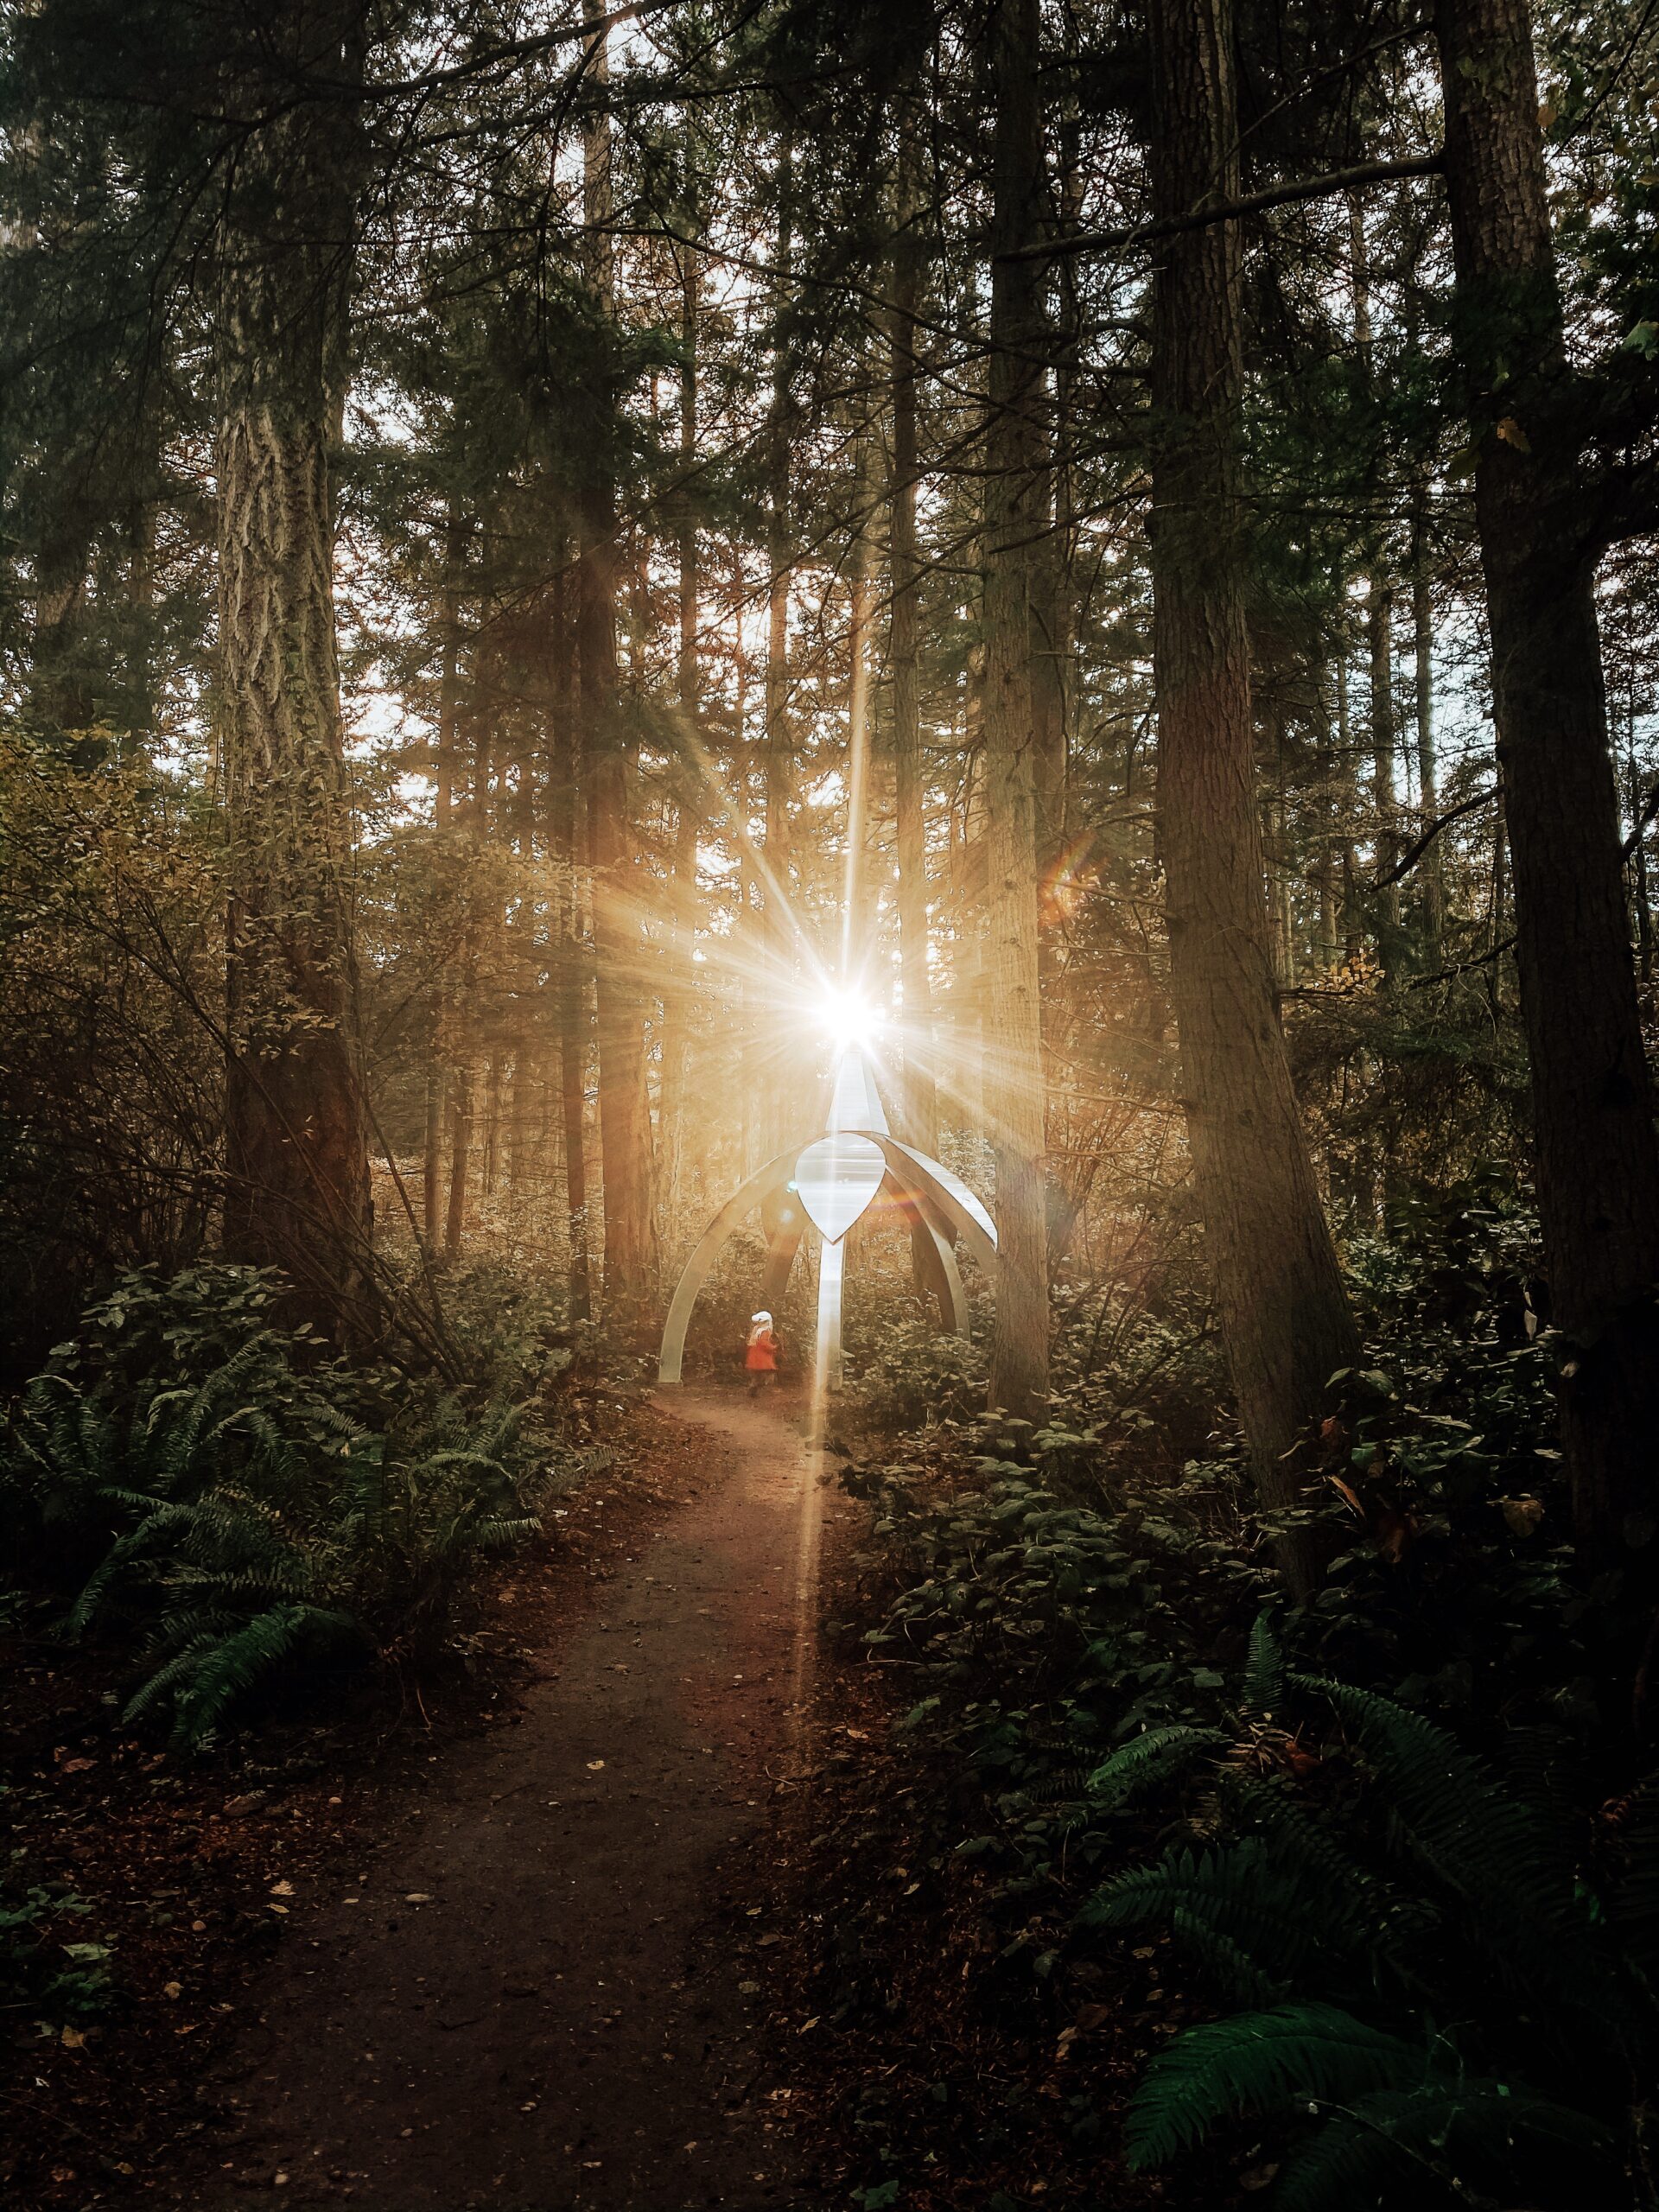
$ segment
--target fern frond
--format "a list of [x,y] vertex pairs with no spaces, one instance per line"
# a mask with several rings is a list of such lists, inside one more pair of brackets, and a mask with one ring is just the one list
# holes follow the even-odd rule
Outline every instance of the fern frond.
[[1487,1909],[1495,1896],[1503,1896],[1520,1916],[1581,1931],[1588,1919],[1568,1888],[1563,1892],[1558,1846],[1531,1807],[1498,1789],[1485,1764],[1464,1751],[1447,1730],[1382,1694],[1338,1681],[1294,1677],[1295,1687],[1332,1705],[1386,1794],[1390,1811],[1426,1866],[1471,1904]]
[[302,1643],[321,1640],[336,1643],[356,1636],[356,1624],[349,1614],[301,1605],[285,1605],[269,1609],[200,1653],[175,1699],[175,1739],[188,1745],[199,1744],[234,1703],[271,1672],[294,1657]]
[[1279,1713],[1284,1702],[1285,1671],[1281,1649],[1270,1615],[1265,1611],[1258,1616],[1251,1629],[1242,1691],[1242,1700],[1245,1711],[1256,1719],[1267,1719]]
[[1349,2101],[1366,2092],[1419,2083],[1429,2069],[1424,2048],[1372,2027],[1340,2008],[1323,2004],[1287,2005],[1188,2029],[1152,2060],[1129,2107],[1124,2132],[1128,2163],[1137,2171],[1161,2165],[1202,2139],[1217,2122],[1235,2113],[1277,2114],[1305,2101]]
[[1165,1925],[1192,1948],[1230,1965],[1226,1979],[1251,2003],[1267,2005],[1283,1998],[1298,1981],[1325,1980],[1365,1947],[1371,1930],[1366,1915],[1353,1901],[1334,1894],[1292,1857],[1273,1853],[1262,1838],[1251,1836],[1218,1851],[1173,1850],[1149,1866],[1132,1870],[1102,1886],[1083,1909],[1081,1923],[1106,1929]]
[[1174,1724],[1148,1730],[1122,1746],[1089,1776],[1086,1793],[1092,1807],[1101,1814],[1116,1811],[1151,1790],[1171,1781],[1206,1754],[1219,1754],[1228,1747],[1231,1739],[1222,1731]]
[[1611,2129],[1592,2116],[1498,2082],[1430,2080],[1414,2088],[1385,2089],[1356,2098],[1287,2155],[1274,2196],[1278,2212],[1359,2212],[1359,2208],[1416,2207],[1435,2202],[1554,2205],[1564,2211],[1630,2202],[1619,2140]]

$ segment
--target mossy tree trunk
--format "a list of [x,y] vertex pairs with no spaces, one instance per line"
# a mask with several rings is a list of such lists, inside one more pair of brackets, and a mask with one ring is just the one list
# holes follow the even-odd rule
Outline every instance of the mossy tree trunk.
[[[354,216],[354,115],[336,92],[360,67],[359,10],[340,5],[276,9],[266,22],[258,69],[227,65],[227,90],[245,129],[215,238],[219,733],[230,839],[225,1244],[236,1256],[289,1274],[296,1306],[338,1340],[362,1340],[373,1330],[367,1117],[359,1045],[350,882],[351,794],[343,746],[333,595],[334,508],[330,467],[343,419]],[[328,99],[303,96],[308,73],[336,88]]]

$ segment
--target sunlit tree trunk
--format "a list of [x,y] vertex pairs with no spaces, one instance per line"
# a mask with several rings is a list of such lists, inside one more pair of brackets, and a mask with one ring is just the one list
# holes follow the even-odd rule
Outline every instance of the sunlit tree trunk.
[[[1372,568],[1367,613],[1373,803],[1376,829],[1373,848],[1373,869],[1378,877],[1389,875],[1400,855],[1395,771],[1399,734],[1393,690],[1393,639],[1395,594],[1379,563]],[[1398,883],[1387,883],[1378,895],[1377,930],[1380,956],[1387,981],[1398,983],[1405,960]]]
[[1654,1437],[1659,1431],[1659,1160],[1623,896],[1618,819],[1579,459],[1582,429],[1567,356],[1548,213],[1529,10],[1522,0],[1440,0],[1435,19],[1446,100],[1446,162],[1457,283],[1456,344],[1474,424],[1475,503],[1490,617],[1497,742],[1510,851],[1521,1007],[1529,1047],[1538,1189],[1554,1321],[1573,1342],[1561,1367],[1565,1444],[1580,1538],[1605,1553],[1645,1535],[1654,1508]]
[[664,992],[658,1142],[658,1242],[664,1246],[678,1219],[681,1195],[687,1042],[695,981],[691,961],[695,933],[699,808],[696,801],[701,747],[698,664],[699,578],[696,514],[690,482],[696,461],[699,258],[695,245],[682,245],[682,352],[678,433],[683,499],[677,532],[678,577],[677,686],[683,748],[676,780],[676,812],[667,978]]
[[1039,1009],[1036,833],[1033,755],[1031,548],[1043,519],[1038,512],[1046,462],[1041,362],[1046,339],[1038,263],[1016,257],[1040,236],[1046,196],[1037,77],[1039,35],[1039,0],[997,0],[991,19],[991,55],[996,114],[993,182],[989,396],[983,537],[983,616],[986,652],[983,728],[988,845],[987,911],[988,950],[987,1109],[996,1154],[997,1256],[995,1326],[988,1401],[1016,1418],[1036,1418],[1046,1402],[1049,1381],[1045,1096]]
[[[759,1012],[761,1033],[755,1043],[757,1161],[779,1147],[796,1119],[786,1090],[779,1007],[792,967],[786,906],[791,753],[788,624],[791,561],[790,435],[790,360],[781,327],[773,334],[771,388],[766,429],[768,602],[767,649],[765,667],[760,975],[746,979],[746,993]],[[786,267],[791,248],[793,169],[791,149],[786,134],[777,174],[776,257],[779,267]]]
[[219,730],[230,833],[225,1244],[236,1257],[288,1272],[298,1308],[339,1338],[363,1339],[374,1327],[366,1113],[360,1065],[349,880],[351,798],[344,758],[334,618],[332,454],[342,425],[353,241],[354,119],[349,105],[295,97],[294,82],[309,70],[340,85],[360,68],[353,7],[276,10],[261,69],[229,73],[228,93],[248,123],[215,241],[219,599]]
[[[458,754],[461,635],[461,569],[467,534],[466,520],[452,507],[445,525],[439,601],[440,664],[437,721],[432,752],[435,827],[440,841],[448,841],[452,830]],[[443,1225],[444,1131],[448,1116],[450,1073],[445,1059],[454,1027],[454,981],[447,963],[434,981],[423,1173],[423,1230],[429,1253],[439,1251]]]
[[[1236,445],[1243,382],[1239,254],[1236,226],[1221,222],[1174,236],[1161,247],[1154,290],[1153,364],[1154,664],[1159,735],[1159,825],[1166,887],[1172,990],[1180,1041],[1189,1138],[1223,1331],[1259,1488],[1269,1506],[1292,1503],[1305,1479],[1287,1456],[1319,1406],[1330,1374],[1355,1357],[1357,1344],[1289,1077],[1271,969],[1255,778]],[[1151,164],[1156,214],[1166,219],[1238,193],[1230,13],[1225,0],[1154,0],[1152,16],[1155,102]],[[1289,1545],[1287,1561],[1298,1581],[1310,1573],[1304,1548]]]
[[[617,527],[613,486],[604,478],[589,483],[582,499],[583,540],[578,612],[578,655],[587,772],[588,855],[592,872],[607,1315],[621,1342],[639,1339],[647,1325],[655,1285],[651,1127],[645,1083],[644,944],[633,900],[628,760],[620,722],[616,663]],[[613,285],[611,119],[601,96],[591,111],[584,136],[584,206],[592,283],[601,308],[611,310]],[[609,79],[601,28],[590,79],[601,95]],[[603,22],[599,0],[588,0],[588,19]]]
[[893,296],[889,349],[892,405],[889,574],[893,774],[902,1011],[905,1122],[910,1141],[931,1156],[938,1150],[938,1124],[929,953],[927,860],[918,675],[919,563],[917,538],[918,429],[917,359],[922,278],[916,140],[906,125],[908,110],[902,114],[896,197],[897,221],[892,253]]
[[842,887],[842,965],[844,977],[854,980],[860,947],[868,948],[874,935],[867,895],[873,909],[874,887],[867,884],[865,864],[871,839],[869,758],[872,637],[874,592],[870,524],[875,493],[871,465],[872,447],[868,430],[861,430],[855,441],[852,543],[849,557],[848,712],[847,772],[848,826]]
[[559,1103],[568,1246],[568,1312],[573,1324],[590,1319],[592,1303],[585,1103],[590,1045],[580,883],[582,842],[579,815],[579,727],[575,688],[573,613],[569,606],[569,572],[556,575],[550,613],[549,776],[550,844],[556,870],[556,901],[554,982],[559,1055]]

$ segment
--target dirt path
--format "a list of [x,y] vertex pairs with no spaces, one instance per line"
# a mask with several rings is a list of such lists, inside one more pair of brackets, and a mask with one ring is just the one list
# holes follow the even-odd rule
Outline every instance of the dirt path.
[[791,2150],[766,2097],[749,1998],[728,1948],[705,1936],[726,1855],[760,1826],[767,1798],[791,1768],[799,1700],[809,1686],[820,1471],[791,1414],[689,1392],[671,1408],[729,1445],[728,1472],[695,1503],[672,1510],[531,1689],[521,1725],[452,1750],[435,1769],[430,1805],[359,1885],[292,1907],[291,1932],[245,2036],[213,2083],[246,2119],[217,2181],[197,2175],[175,2201],[209,2212],[272,2202],[353,2203],[382,2212],[460,2212],[474,2204],[547,2212],[656,2212],[791,2205]]

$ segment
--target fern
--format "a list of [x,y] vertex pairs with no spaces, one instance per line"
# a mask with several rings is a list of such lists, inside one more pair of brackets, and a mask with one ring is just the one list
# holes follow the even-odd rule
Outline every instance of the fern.
[[1533,1805],[1499,1787],[1484,1764],[1463,1751],[1446,1730],[1382,1696],[1339,1682],[1294,1678],[1296,1687],[1322,1696],[1344,1720],[1382,1791],[1392,1818],[1411,1853],[1457,1897],[1459,1929],[1484,1951],[1494,1969],[1511,1985],[1571,2005],[1599,2025],[1630,2012],[1605,1942],[1579,1891],[1561,1834]]
[[1286,1681],[1282,1654],[1269,1614],[1264,1611],[1255,1619],[1249,1637],[1243,1688],[1243,1702],[1245,1711],[1263,1720],[1274,1717],[1283,1707]]
[[1334,2005],[1299,2003],[1245,2014],[1187,2030],[1152,2062],[1131,2102],[1124,2132],[1128,2163],[1135,2171],[1158,2166],[1198,2142],[1218,2120],[1237,2113],[1271,2116],[1307,2101],[1346,2102],[1366,2092],[1420,2082],[1430,2065],[1422,2048],[1374,2028]]
[[1364,2207],[1414,2211],[1438,2203],[1555,2206],[1567,2212],[1630,2202],[1618,2136],[1604,2122],[1523,2089],[1490,2080],[1429,2081],[1414,2088],[1398,2088],[1356,2097],[1287,2155],[1274,2195],[1275,2212],[1363,2212]]
[[1230,1740],[1223,1731],[1178,1725],[1151,1729],[1123,1745],[1088,1777],[1088,1801],[1097,1813],[1117,1811],[1139,1796],[1174,1779],[1205,1753],[1217,1753],[1227,1749]]
[[1615,1925],[1649,1980],[1659,1980],[1659,1777],[1651,1777],[1631,1795],[1622,1825],[1626,1861],[1624,1877],[1616,1891],[1613,1907]]
[[1221,1851],[1173,1850],[1150,1867],[1136,1869],[1103,1885],[1082,1910],[1081,1924],[1103,1929],[1135,1929],[1163,1923],[1189,1948],[1221,1967],[1229,1989],[1253,2004],[1268,2004],[1288,1994],[1300,1976],[1326,1977],[1363,1953],[1374,1929],[1359,1898],[1347,1899],[1315,1869],[1270,1850],[1261,1837],[1246,1837]]
[[319,1366],[315,1344],[270,1325],[279,1281],[246,1270],[196,1269],[174,1287],[151,1278],[127,1278],[87,1319],[82,1351],[28,1385],[0,1452],[0,1489],[54,1570],[75,1574],[60,1633],[79,1637],[96,1627],[136,1637],[146,1666],[130,1705],[135,1716],[171,1710],[175,1732],[191,1741],[216,1726],[250,1689],[284,1669],[297,1675],[325,1645],[377,1653],[395,1664],[423,1660],[443,1643],[458,1593],[480,1558],[525,1541],[541,1525],[516,1471],[519,1408],[497,1402],[479,1418],[454,1396],[418,1394],[383,1427],[367,1426],[359,1410],[379,1382],[340,1366]]
[[267,1676],[294,1660],[304,1646],[349,1643],[358,1626],[349,1614],[307,1605],[289,1605],[270,1608],[200,1651],[187,1677],[175,1685],[174,1736],[188,1745],[200,1743],[218,1724],[230,1707]]

